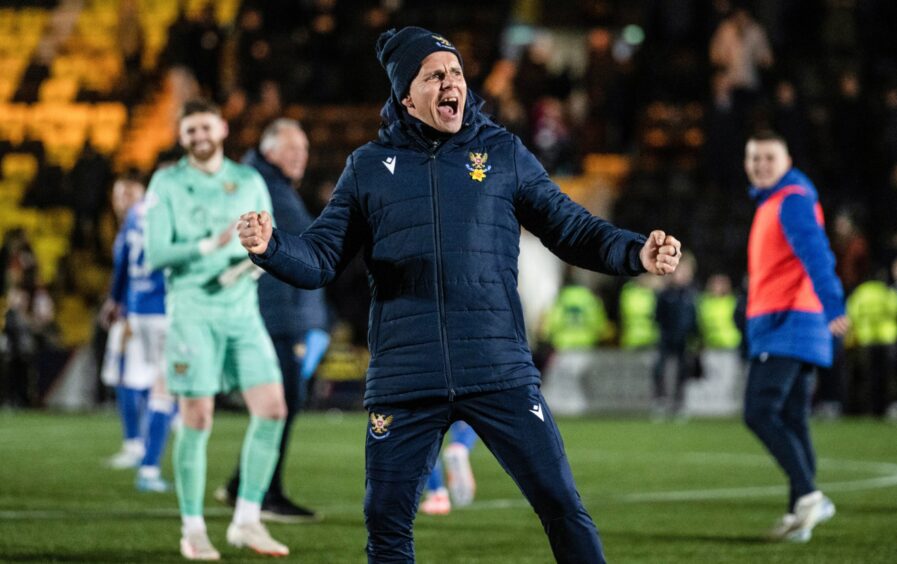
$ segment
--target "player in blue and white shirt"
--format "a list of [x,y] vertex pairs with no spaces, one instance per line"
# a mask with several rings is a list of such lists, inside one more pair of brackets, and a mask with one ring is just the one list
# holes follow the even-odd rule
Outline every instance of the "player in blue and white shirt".
[[[122,343],[121,362],[114,357],[104,368],[104,382],[116,386],[119,405],[125,431],[125,445],[121,454],[114,456],[113,465],[120,467],[140,466],[137,477],[137,488],[142,491],[167,491],[171,486],[160,477],[159,461],[163,453],[175,407],[174,398],[168,392],[165,385],[164,343],[166,330],[164,277],[162,272],[148,270],[144,257],[145,205],[143,200],[144,186],[136,181],[122,179],[117,182],[113,191],[114,197],[117,191],[137,191],[140,197],[128,210],[114,245],[114,271],[109,300],[113,312],[122,327],[120,335],[113,335],[115,329],[110,329],[110,343]],[[144,407],[148,407],[145,434],[140,432],[144,421]]]

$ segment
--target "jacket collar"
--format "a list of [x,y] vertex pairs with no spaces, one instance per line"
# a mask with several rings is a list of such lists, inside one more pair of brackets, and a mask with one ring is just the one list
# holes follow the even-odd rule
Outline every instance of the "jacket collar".
[[807,191],[813,200],[818,200],[818,195],[814,185],[805,174],[796,168],[791,168],[773,187],[766,189],[756,187],[752,185],[749,189],[749,196],[755,202],[757,206],[761,205],[776,193],[789,186],[799,185]]
[[243,164],[253,167],[260,173],[269,185],[273,181],[291,184],[291,180],[276,166],[266,160],[262,154],[256,149],[251,149],[245,154],[241,160]]
[[[397,147],[404,147],[415,146],[430,150],[434,147],[433,140],[439,135],[421,121],[411,116],[406,109],[394,96],[390,96],[380,112],[382,124],[379,133],[379,139],[382,143]],[[437,143],[436,146],[451,145],[464,145],[474,138],[482,127],[492,122],[481,110],[485,101],[468,88],[464,112],[464,118],[461,130]]]

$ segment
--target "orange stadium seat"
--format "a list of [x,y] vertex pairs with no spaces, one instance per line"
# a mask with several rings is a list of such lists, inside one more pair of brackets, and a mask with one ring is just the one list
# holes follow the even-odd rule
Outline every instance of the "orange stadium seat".
[[39,89],[38,97],[41,102],[69,102],[73,101],[78,91],[78,80],[73,77],[57,77],[55,78],[49,78],[43,81]]

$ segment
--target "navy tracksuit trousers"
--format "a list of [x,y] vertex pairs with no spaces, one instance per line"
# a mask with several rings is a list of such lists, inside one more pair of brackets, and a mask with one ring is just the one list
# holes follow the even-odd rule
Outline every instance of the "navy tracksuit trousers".
[[766,447],[789,478],[790,490],[788,512],[793,512],[795,503],[798,498],[815,490],[816,461],[808,425],[811,398],[815,377],[815,366],[795,359],[764,355],[751,361],[745,396],[744,421]]
[[518,486],[539,516],[557,562],[582,564],[605,563],[598,530],[583,505],[576,489],[561,437],[549,409],[535,384],[505,390],[468,396],[449,402],[445,400],[371,406],[366,442],[366,490],[364,506],[368,537],[367,552],[370,563],[411,563],[415,560],[412,526],[423,487],[436,461],[444,435],[453,421],[462,420],[470,425]]

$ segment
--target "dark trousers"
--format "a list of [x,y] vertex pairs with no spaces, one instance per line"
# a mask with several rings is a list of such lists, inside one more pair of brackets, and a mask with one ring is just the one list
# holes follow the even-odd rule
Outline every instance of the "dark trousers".
[[658,356],[653,372],[654,400],[664,400],[668,398],[666,383],[666,368],[668,359],[672,358],[676,361],[675,381],[671,407],[676,413],[681,409],[684,397],[685,384],[690,376],[689,356],[684,343],[680,345],[669,345],[663,344],[659,347]]
[[855,352],[856,360],[856,369],[851,380],[851,388],[849,396],[849,405],[851,413],[883,415],[894,396],[891,386],[891,381],[897,365],[897,347],[893,345],[870,345],[857,348]]
[[816,467],[815,456],[809,430],[808,420],[814,381],[815,366],[795,359],[764,355],[751,361],[745,397],[744,421],[766,447],[789,478],[790,488],[788,511],[793,511],[796,499],[817,489],[814,482]]
[[[292,423],[304,404],[306,393],[306,382],[301,381],[300,374],[301,359],[295,355],[295,345],[302,340],[298,335],[274,335],[272,339],[279,362],[282,374],[284,393],[287,410],[283,432],[279,448],[279,457],[271,481],[266,498],[276,498],[284,495],[282,475],[288,448]],[[236,497],[238,491],[240,478],[239,458],[238,463],[231,477],[227,487],[232,497]]]
[[561,438],[550,411],[536,385],[528,385],[506,390],[469,396],[452,401],[419,402],[371,407],[366,442],[366,490],[364,508],[368,537],[367,552],[370,563],[406,563],[415,562],[412,526],[423,487],[434,465],[445,433],[453,421],[464,420],[469,424],[515,482],[533,507],[542,523],[557,562],[584,564],[605,563],[599,535],[577,492]]

